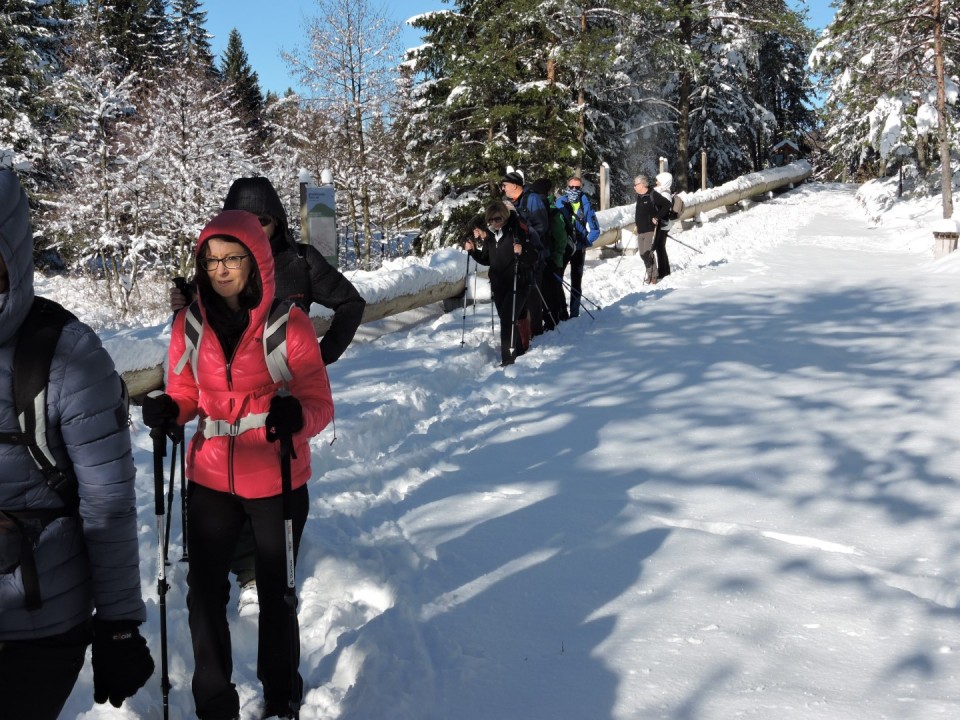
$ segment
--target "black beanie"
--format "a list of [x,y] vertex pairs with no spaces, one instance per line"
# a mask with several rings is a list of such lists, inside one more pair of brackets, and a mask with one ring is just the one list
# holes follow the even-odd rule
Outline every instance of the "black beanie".
[[233,182],[224,201],[223,210],[244,210],[257,215],[268,215],[277,220],[278,224],[286,228],[287,224],[287,216],[282,202],[273,186],[266,177],[259,176],[247,178],[239,178]]
[[522,174],[516,171],[512,171],[507,173],[502,177],[501,182],[506,182],[514,184],[523,187],[524,185],[524,178]]

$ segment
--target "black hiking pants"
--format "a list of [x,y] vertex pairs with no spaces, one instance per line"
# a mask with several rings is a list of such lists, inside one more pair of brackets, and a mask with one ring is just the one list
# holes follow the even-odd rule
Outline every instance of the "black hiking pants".
[[[261,682],[266,703],[284,704],[291,696],[291,643],[295,641],[299,658],[299,633],[293,633],[284,597],[286,582],[286,559],[281,495],[252,500],[213,490],[191,483],[188,490],[189,553],[190,561],[187,602],[195,665],[192,685],[197,715],[202,720],[218,720],[239,716],[239,697],[232,679],[232,649],[227,613],[230,591],[229,570],[241,529],[248,518],[253,531],[256,573],[260,608],[257,674]],[[304,486],[292,492],[294,548],[295,558],[308,512],[308,491]],[[298,680],[297,696],[302,696],[302,680]]]
[[671,271],[666,248],[668,228],[657,228],[654,244],[654,249],[656,257],[657,273],[658,278],[661,279],[669,275]]
[[[568,318],[578,317],[580,313],[582,280],[584,272],[585,260],[585,247],[578,244],[576,250],[565,253],[565,263],[568,262],[570,269],[570,306]],[[568,319],[566,316],[559,319]]]
[[57,720],[65,703],[70,695],[83,666],[86,650],[92,639],[92,630],[90,622],[85,622],[64,633],[43,638],[0,642],[0,716],[13,720]]

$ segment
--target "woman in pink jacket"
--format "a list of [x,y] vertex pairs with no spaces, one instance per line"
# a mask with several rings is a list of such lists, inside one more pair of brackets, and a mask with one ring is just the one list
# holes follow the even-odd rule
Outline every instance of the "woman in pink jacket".
[[[309,440],[332,420],[333,406],[329,383],[311,320],[299,308],[291,307],[285,335],[289,381],[274,381],[267,364],[264,337],[274,295],[274,270],[271,249],[255,215],[241,210],[223,211],[204,228],[196,245],[196,282],[201,323],[189,311],[178,313],[172,329],[166,394],[144,399],[143,415],[146,425],[165,429],[200,417],[188,451],[188,550],[190,561],[187,602],[195,660],[193,687],[197,716],[203,720],[219,720],[239,717],[239,697],[232,680],[231,642],[226,610],[230,591],[228,572],[239,531],[249,517],[256,541],[256,570],[260,599],[258,676],[262,684],[267,716],[293,717],[290,699],[302,697],[302,687],[292,688],[291,643],[298,642],[284,600],[286,580],[279,444],[275,436],[292,432],[294,453],[291,466],[295,555],[308,513],[307,482],[311,476]],[[192,353],[186,338],[199,336]]]

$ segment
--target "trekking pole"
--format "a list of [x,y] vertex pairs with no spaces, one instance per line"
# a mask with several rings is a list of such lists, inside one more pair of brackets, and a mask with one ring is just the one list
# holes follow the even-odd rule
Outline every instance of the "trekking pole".
[[467,291],[469,279],[470,256],[467,253],[467,263],[464,281],[462,324],[462,333],[460,346],[464,348],[465,342],[466,310],[467,304]]
[[176,472],[177,449],[178,449],[175,439],[171,447],[170,470],[169,480],[165,506],[166,517],[165,530],[163,537],[163,556],[164,566],[168,565],[168,557],[171,529],[173,494],[174,496],[174,483]]
[[[582,300],[586,301],[592,305],[598,310],[602,310],[603,308],[584,294],[580,290],[576,289],[562,277],[555,274],[554,276],[561,282],[563,286],[573,294],[574,293]],[[586,308],[584,308],[585,312]]]
[[668,233],[665,236],[684,246],[700,254],[703,254],[702,251],[694,247],[679,240],[672,235]]
[[515,349],[516,311],[517,285],[517,278],[519,266],[519,258],[515,255],[514,265],[513,290],[512,300],[511,321],[510,348],[509,349],[511,358],[513,358]]
[[185,429],[183,425],[178,425],[173,435],[174,443],[178,443],[181,449],[180,456],[180,482],[181,504],[181,519],[182,549],[181,562],[189,562],[188,551],[188,506],[186,482],[185,478],[186,462]]
[[282,495],[286,559],[286,585],[284,598],[288,611],[290,638],[291,692],[289,706],[295,720],[299,718],[300,699],[299,694],[299,630],[297,614],[297,607],[293,521],[291,459],[294,455],[292,433],[279,434]]
[[164,472],[163,459],[166,453],[166,432],[161,428],[153,428],[150,433],[153,440],[155,497],[155,509],[158,538],[157,573],[157,590],[159,599],[161,647],[161,685],[163,701],[163,719],[169,720],[169,696],[170,684],[168,668],[166,593],[169,588],[165,573],[164,520],[165,507],[163,491]]
[[546,311],[548,316],[553,324],[553,329],[559,333],[559,326],[550,309],[544,297],[540,288],[536,282],[532,283],[536,289],[541,301],[542,308]]

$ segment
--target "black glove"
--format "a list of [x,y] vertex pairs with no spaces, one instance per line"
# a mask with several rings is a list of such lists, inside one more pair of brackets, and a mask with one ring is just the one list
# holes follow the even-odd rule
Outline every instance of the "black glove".
[[108,699],[113,706],[119,708],[125,699],[132,696],[143,686],[153,673],[155,666],[144,638],[140,635],[137,622],[128,620],[110,621],[95,621],[92,648],[92,660],[94,680],[94,701],[99,704],[105,703]]
[[176,421],[179,414],[179,408],[174,400],[168,394],[157,394],[151,393],[144,398],[142,404],[142,413],[143,421],[148,427],[168,430],[176,427]]
[[276,395],[272,398],[269,411],[265,421],[266,431],[266,437],[269,442],[274,442],[280,437],[289,437],[303,428],[304,423],[301,403],[291,395]]

